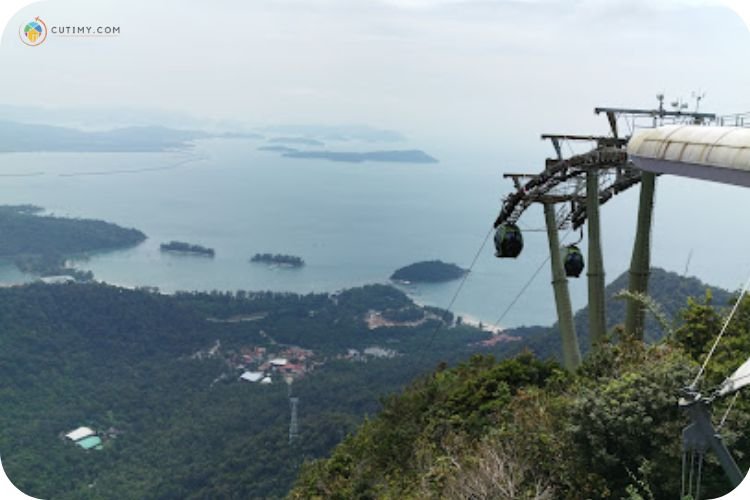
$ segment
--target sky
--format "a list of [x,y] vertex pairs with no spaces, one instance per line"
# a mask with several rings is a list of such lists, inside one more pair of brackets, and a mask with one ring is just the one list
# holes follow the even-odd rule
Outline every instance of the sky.
[[[595,106],[652,106],[659,91],[668,97],[689,99],[692,91],[706,91],[704,110],[725,113],[750,111],[750,66],[744,63],[750,44],[750,33],[736,13],[710,0],[607,0],[528,0],[524,1],[432,0],[167,0],[158,2],[138,0],[48,0],[23,9],[11,21],[0,46],[0,105],[102,110],[132,114],[162,112],[178,117],[195,116],[238,128],[290,124],[363,124],[397,130],[416,140],[486,151],[519,163],[539,157],[541,132],[604,132],[605,120],[592,114]],[[40,48],[21,45],[16,27],[39,15],[51,26],[82,25],[116,25],[122,29],[117,38],[49,38]]]

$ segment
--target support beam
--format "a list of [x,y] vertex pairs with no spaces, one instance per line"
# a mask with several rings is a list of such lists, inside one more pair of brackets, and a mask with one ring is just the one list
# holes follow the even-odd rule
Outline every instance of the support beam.
[[[629,292],[636,294],[646,294],[648,290],[648,283],[650,271],[650,259],[651,231],[655,186],[655,174],[643,171],[642,176],[636,233],[629,273]],[[645,310],[642,304],[635,300],[630,299],[626,304],[625,332],[634,335],[642,340],[644,336]]]
[[605,277],[601,245],[599,206],[599,191],[598,170],[595,166],[587,169],[586,178],[586,206],[588,221],[587,227],[588,231],[588,312],[589,336],[592,350],[595,350],[605,342],[606,334],[605,287]]
[[544,212],[551,258],[552,282],[562,343],[563,364],[568,371],[575,371],[581,363],[581,355],[573,317],[572,307],[566,278],[561,257],[559,238],[555,215],[554,204],[544,204]]
[[616,114],[612,111],[607,111],[606,113],[607,117],[613,136],[613,137],[618,138],[619,134],[618,133],[617,118]]
[[709,449],[713,450],[731,485],[735,488],[744,480],[744,474],[735,461],[730,452],[722,441],[721,436],[713,426],[707,401],[698,394],[689,391],[679,402],[679,406],[688,414],[692,422],[683,432],[683,450],[704,453]]
[[616,116],[621,114],[634,116],[647,117],[659,117],[692,118],[699,122],[708,121],[712,121],[716,119],[716,115],[712,113],[702,113],[678,110],[672,111],[663,110],[663,104],[660,104],[660,108],[657,110],[624,108],[600,107],[595,108],[595,114],[606,113],[611,113]]

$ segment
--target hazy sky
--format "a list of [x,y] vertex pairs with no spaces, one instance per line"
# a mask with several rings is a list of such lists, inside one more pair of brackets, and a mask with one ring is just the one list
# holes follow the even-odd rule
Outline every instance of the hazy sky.
[[[603,119],[592,116],[595,105],[653,106],[657,91],[665,91],[669,97],[690,97],[691,90],[707,90],[705,109],[725,113],[750,110],[750,66],[746,64],[750,46],[750,32],[732,11],[705,1],[604,1],[600,0],[476,1],[402,0],[234,0],[98,1],[53,0],[28,7],[13,19],[0,47],[0,104],[96,108],[160,109],[222,120],[237,120],[253,126],[289,123],[362,123],[399,130],[416,139],[443,141],[488,149],[511,149],[520,156],[539,146],[538,135],[544,131],[588,132],[603,127]],[[35,49],[18,42],[17,26],[38,15],[50,26],[79,25],[120,25],[121,36],[108,39],[50,39]]]

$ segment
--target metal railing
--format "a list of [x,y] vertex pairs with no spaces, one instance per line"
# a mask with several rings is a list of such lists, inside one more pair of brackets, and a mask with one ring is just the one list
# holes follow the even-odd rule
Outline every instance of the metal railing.
[[717,118],[717,122],[719,126],[740,127],[746,128],[750,126],[750,112],[744,112],[746,113],[741,113],[721,116]]

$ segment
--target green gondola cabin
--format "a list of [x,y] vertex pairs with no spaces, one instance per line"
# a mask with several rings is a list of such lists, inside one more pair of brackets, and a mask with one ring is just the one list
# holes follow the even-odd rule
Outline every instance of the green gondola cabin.
[[516,224],[501,224],[496,230],[494,239],[496,250],[496,256],[499,258],[516,258],[521,252],[523,248],[523,238],[522,233]]
[[584,258],[579,248],[573,244],[565,248],[564,265],[565,272],[567,277],[571,277],[578,278],[584,269]]

